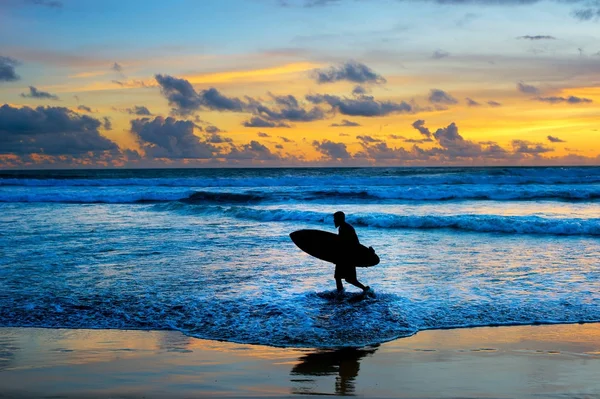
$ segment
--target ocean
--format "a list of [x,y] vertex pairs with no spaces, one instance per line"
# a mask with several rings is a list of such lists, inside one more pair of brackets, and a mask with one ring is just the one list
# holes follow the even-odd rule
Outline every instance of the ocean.
[[[331,168],[0,171],[0,327],[96,328],[155,330],[177,330],[194,337],[243,343],[290,347],[325,347],[364,346],[409,336],[422,330],[483,326],[600,322],[600,167],[498,168]],[[357,289],[347,284],[345,295],[335,296],[334,266],[303,253],[290,240],[289,233],[305,228],[335,231],[332,213],[343,210],[364,245],[374,247],[382,262],[375,267],[357,269],[359,281],[374,288],[375,296],[355,301]]]

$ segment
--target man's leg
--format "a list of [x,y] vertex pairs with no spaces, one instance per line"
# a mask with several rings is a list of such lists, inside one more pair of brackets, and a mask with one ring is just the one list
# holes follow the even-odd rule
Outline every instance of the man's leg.
[[338,292],[340,292],[344,290],[343,284],[342,281],[342,268],[340,265],[336,265],[334,276],[336,283],[336,287]]
[[345,277],[346,282],[351,284],[363,290],[364,291],[366,291],[370,288],[367,286],[365,286],[358,281],[356,275],[356,268],[354,267],[347,267],[346,278]]

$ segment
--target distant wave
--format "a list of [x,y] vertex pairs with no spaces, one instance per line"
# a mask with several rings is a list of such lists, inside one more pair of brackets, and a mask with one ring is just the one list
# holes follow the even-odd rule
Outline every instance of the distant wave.
[[[389,229],[453,229],[465,231],[516,234],[563,235],[588,235],[595,236],[600,235],[600,218],[585,219],[579,218],[546,218],[538,216],[512,216],[472,214],[452,215],[399,215],[383,213],[376,213],[372,214],[355,214],[348,216],[348,221],[353,225]],[[211,210],[205,209],[199,212],[222,212],[231,217],[267,222],[280,221],[297,221],[332,224],[332,214],[319,212],[275,209],[258,209],[243,207],[235,207],[225,208],[219,207]]]
[[600,199],[600,184],[596,185],[530,185],[524,186],[514,185],[498,186],[492,185],[460,186],[444,185],[440,186],[386,187],[378,186],[362,188],[341,187],[328,189],[290,188],[239,189],[235,191],[230,187],[228,191],[206,190],[198,190],[182,187],[123,187],[119,186],[97,187],[38,187],[32,188],[0,187],[0,202],[46,202],[69,203],[135,203],[181,201],[193,204],[222,204],[300,202],[338,203],[342,201],[361,203],[373,203],[402,201],[493,200],[501,201],[540,200],[569,201],[595,201]]
[[175,174],[159,177],[155,175],[165,175],[166,172],[151,174],[145,177],[137,177],[144,173],[115,173],[109,177],[103,174],[93,177],[89,174],[81,177],[48,175],[45,179],[43,174],[32,174],[24,175],[4,173],[0,175],[0,186],[51,187],[110,187],[119,186],[208,188],[213,187],[306,187],[355,186],[363,187],[376,186],[418,186],[455,185],[526,185],[535,184],[558,185],[566,184],[572,185],[600,183],[600,168],[571,168],[526,169],[515,168],[511,169],[457,170],[447,169],[443,170],[427,169],[428,174],[416,169],[413,174],[408,170],[375,170],[363,169],[353,173],[322,169],[314,171],[264,172],[229,174],[217,177],[204,173],[197,176],[191,175],[182,176]]

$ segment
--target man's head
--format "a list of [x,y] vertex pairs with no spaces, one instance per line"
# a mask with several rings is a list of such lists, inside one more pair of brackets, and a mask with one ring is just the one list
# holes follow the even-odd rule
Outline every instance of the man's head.
[[334,223],[335,227],[339,227],[341,224],[345,222],[345,214],[341,211],[337,211],[339,212],[335,212],[333,216],[334,216]]

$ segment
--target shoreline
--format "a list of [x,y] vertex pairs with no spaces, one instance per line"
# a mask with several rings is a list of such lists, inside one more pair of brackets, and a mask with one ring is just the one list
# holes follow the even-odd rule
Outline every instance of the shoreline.
[[50,396],[61,398],[92,397],[162,398],[205,397],[289,397],[300,395],[354,395],[366,397],[438,398],[513,397],[600,397],[600,323],[483,327],[420,331],[412,336],[358,349],[342,349],[338,350],[283,348],[196,339],[175,331],[50,329],[0,327],[0,398],[26,398]]

